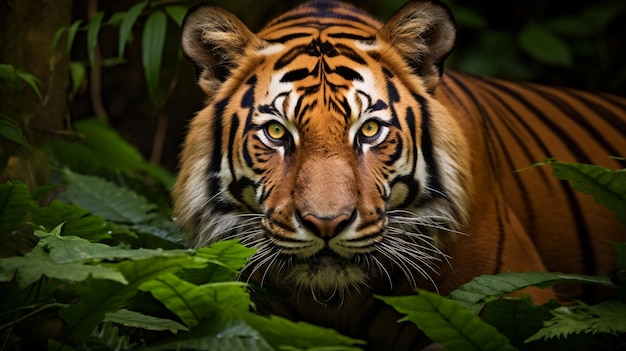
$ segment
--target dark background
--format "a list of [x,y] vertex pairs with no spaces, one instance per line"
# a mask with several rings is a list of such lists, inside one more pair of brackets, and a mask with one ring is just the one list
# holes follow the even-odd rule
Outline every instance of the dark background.
[[[590,2],[577,0],[569,1],[457,1],[447,1],[459,23],[459,38],[456,50],[447,63],[448,68],[514,80],[534,81],[545,84],[611,92],[622,96],[626,95],[626,1],[622,0]],[[146,9],[133,28],[133,40],[128,46],[123,60],[107,59],[117,57],[118,28],[103,26],[98,37],[103,60],[102,79],[96,84],[101,90],[102,105],[112,126],[139,148],[144,155],[172,170],[176,168],[179,146],[183,139],[186,125],[195,112],[202,108],[204,98],[196,83],[191,65],[180,57],[178,46],[178,27],[170,21],[163,59],[161,83],[170,93],[163,99],[161,109],[156,109],[150,101],[144,81],[141,59],[141,40],[142,27],[150,10],[159,10],[159,2],[153,1],[154,7]],[[272,18],[299,3],[273,0],[221,0],[216,2],[236,14],[255,32]],[[93,83],[86,79],[69,103],[70,121],[96,115],[92,96]],[[353,1],[359,6],[369,11],[382,20],[389,18],[405,2],[401,0],[387,1]],[[105,15],[104,20],[116,12],[125,11],[139,1],[92,1]],[[86,32],[78,32],[71,53],[71,61],[87,61]],[[567,52],[564,60],[562,51],[555,51],[555,44],[541,36],[527,34],[529,26],[537,27],[555,37]],[[75,1],[72,10],[72,21],[89,18],[88,1]],[[162,5],[181,4],[190,8],[199,1],[161,1]]]

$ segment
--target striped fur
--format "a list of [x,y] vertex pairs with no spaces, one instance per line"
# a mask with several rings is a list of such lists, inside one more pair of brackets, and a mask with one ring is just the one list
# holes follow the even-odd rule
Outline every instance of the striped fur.
[[[270,312],[331,327],[349,335],[367,340],[372,349],[418,349],[428,343],[410,323],[395,323],[400,316],[371,295],[409,295],[416,286],[446,294],[475,276],[506,271],[539,271],[608,272],[613,262],[607,240],[624,240],[626,234],[613,215],[551,176],[547,168],[513,172],[547,157],[621,167],[607,156],[622,154],[626,145],[626,101],[622,98],[496,80],[443,71],[443,62],[454,46],[455,24],[448,10],[436,1],[411,1],[384,25],[353,6],[328,0],[317,0],[303,5],[275,19],[255,35],[232,14],[216,5],[202,5],[189,12],[183,27],[182,44],[186,56],[196,65],[199,83],[208,96],[206,107],[193,119],[183,149],[178,180],[173,193],[175,214],[195,248],[232,237],[257,250],[240,278],[276,292],[276,297],[256,304]],[[528,290],[538,303],[554,296],[552,290]],[[571,289],[569,294],[595,293]]]

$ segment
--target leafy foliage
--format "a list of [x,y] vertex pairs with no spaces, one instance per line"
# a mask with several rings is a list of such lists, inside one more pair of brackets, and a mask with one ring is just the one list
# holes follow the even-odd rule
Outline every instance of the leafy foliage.
[[[617,258],[617,271],[618,285],[605,276],[590,276],[545,272],[508,272],[495,275],[479,276],[450,293],[448,298],[421,291],[415,296],[381,298],[395,307],[398,311],[407,315],[405,319],[413,322],[434,341],[445,346],[447,351],[464,350],[511,349],[524,350],[606,350],[625,348],[626,323],[626,243],[616,243],[614,246]],[[615,212],[622,222],[626,203],[624,170],[613,171],[593,165],[567,163],[548,160],[535,166],[548,164],[555,168],[554,174],[557,178],[572,181],[575,189],[594,196],[596,202]],[[528,287],[546,288],[558,284],[571,282],[592,284],[616,290],[615,297],[591,306],[579,301],[563,306],[554,301],[536,307],[526,295],[514,299],[508,295]],[[482,321],[476,316],[479,312],[482,317]]]
[[[101,119],[88,119],[76,122],[70,137],[33,146],[25,137],[19,122],[0,114],[0,137],[46,155],[52,167],[49,186],[33,190],[19,180],[0,184],[0,334],[5,349],[71,349],[128,350],[136,349],[287,350],[358,350],[360,342],[319,327],[254,313],[246,283],[233,281],[254,252],[230,240],[197,250],[182,249],[183,237],[171,217],[167,194],[173,183],[173,175],[148,161]],[[618,255],[617,286],[607,278],[551,273],[511,273],[479,277],[445,297],[425,291],[406,297],[380,297],[406,315],[403,323],[416,323],[430,338],[451,350],[550,350],[617,349],[626,346],[619,338],[626,335],[626,244],[614,245]],[[486,74],[506,73],[515,78],[527,78],[533,70],[526,57],[554,67],[571,67],[582,54],[573,43],[599,34],[615,16],[626,11],[624,3],[590,5],[585,11],[556,18],[537,18],[513,33],[492,29],[485,18],[473,8],[450,1],[460,25],[474,32],[471,50],[461,50],[453,56],[450,64],[465,71]],[[159,111],[167,98],[163,72],[167,32],[181,26],[186,7],[165,2],[140,1],[127,10],[109,15],[99,11],[88,20],[78,20],[57,32],[51,46],[55,47],[62,35],[67,35],[66,53],[71,51],[78,33],[86,32],[87,62],[74,61],[70,64],[73,96],[84,82],[88,66],[97,65],[95,51],[103,27],[118,28],[117,57],[103,59],[105,65],[120,64],[133,37],[133,29],[141,28],[141,61],[151,103]],[[587,165],[566,164],[548,160],[558,178],[571,180],[579,190],[593,194],[598,202],[611,208],[624,224],[625,202],[624,171],[610,171]],[[512,298],[506,295],[529,286],[545,287],[571,281],[614,288],[616,297],[593,306],[576,301],[565,307],[553,302],[536,307],[526,297]],[[8,64],[0,64],[0,78],[9,82],[21,93],[25,86],[41,97],[37,78]],[[53,332],[44,333],[45,326],[53,326]],[[602,348],[595,342],[602,336]]]
[[475,314],[462,308],[457,302],[449,300],[436,294],[422,290],[418,290],[417,294],[403,297],[381,297],[382,300],[391,305],[398,311],[407,315],[405,319],[413,322],[431,339],[443,345],[446,350],[501,350],[506,351],[515,350],[506,338],[490,325],[481,322],[480,318]]
[[[138,166],[146,162],[105,124],[86,120],[77,127],[86,133],[79,141],[49,143],[43,148],[59,166],[51,175],[61,183],[30,192],[27,186],[18,180],[0,185],[0,214],[3,243],[12,244],[15,237],[32,237],[23,247],[0,260],[0,283],[5,298],[0,304],[0,335],[17,349],[70,348],[79,349],[128,350],[147,347],[151,349],[189,349],[260,350],[327,348],[349,351],[357,341],[343,336],[334,331],[303,323],[294,323],[281,318],[260,316],[253,311],[246,284],[234,280],[254,252],[233,241],[224,241],[195,251],[181,248],[182,236],[172,219],[167,204],[158,193],[169,191],[161,181],[153,182],[151,187],[136,179],[158,179],[161,172],[150,167]],[[46,338],[34,338],[27,332],[18,332],[11,326],[29,323],[33,320],[44,320],[59,326],[59,330]],[[116,141],[111,153],[137,162],[127,168],[118,168],[103,155],[109,153],[108,147],[91,139]],[[81,155],[93,155],[96,163],[82,163],[66,153],[80,144]],[[47,197],[55,198],[52,202],[38,200]],[[44,334],[36,329],[31,333]],[[69,160],[67,165],[58,160]]]
[[506,272],[495,275],[488,275],[476,277],[471,281],[463,285],[451,293],[450,297],[476,313],[480,312],[486,303],[497,299],[503,296],[531,286],[545,288],[557,284],[571,282],[576,282],[594,284],[609,287],[616,287],[607,277],[601,276],[596,277],[579,275],[547,272]]

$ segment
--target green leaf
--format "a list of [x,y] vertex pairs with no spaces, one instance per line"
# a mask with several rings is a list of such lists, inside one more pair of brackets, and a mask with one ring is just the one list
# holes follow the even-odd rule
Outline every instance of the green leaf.
[[488,303],[485,307],[483,318],[485,322],[493,326],[510,340],[513,345],[520,349],[520,351],[526,350],[531,351],[538,347],[534,344],[525,344],[524,341],[534,334],[543,327],[543,321],[550,317],[550,310],[558,307],[561,305],[555,301],[539,306],[535,306],[528,296],[522,298],[502,298]]
[[419,329],[424,332],[429,339],[442,345],[448,351],[492,350],[496,351],[516,350],[503,335],[499,333],[494,327],[481,321],[477,315],[465,309],[458,303],[436,294],[423,290],[418,290],[417,294],[400,297],[378,297],[401,313],[408,315],[402,320],[408,320],[416,324]]
[[518,41],[521,48],[529,55],[538,61],[544,64],[563,67],[569,67],[572,63],[572,55],[570,49],[564,41],[550,31],[547,27],[534,23],[530,23],[519,32]]
[[17,69],[16,72],[17,76],[24,81],[30,86],[40,99],[42,99],[42,97],[41,93],[39,89],[40,82],[37,77],[29,73],[19,69]]
[[184,242],[184,238],[179,227],[169,218],[157,218],[149,223],[143,224],[135,224],[130,227],[135,232],[148,235],[162,239],[171,244],[174,244],[178,247],[182,246]]
[[99,32],[101,27],[101,23],[105,12],[100,11],[91,17],[87,26],[87,46],[89,61],[92,66],[94,65],[94,55],[97,43],[98,37]]
[[106,239],[110,239],[112,234],[117,228],[100,217],[93,215],[85,209],[79,206],[63,204],[59,201],[55,200],[49,206],[38,208],[33,211],[33,222],[46,228],[53,228],[63,223],[62,234],[69,236],[77,236],[93,242],[97,242]]
[[24,137],[23,132],[19,125],[11,119],[5,116],[0,115],[0,135],[4,138],[15,142],[29,149],[31,149],[30,145],[26,138]]
[[10,181],[0,186],[0,237],[2,238],[10,236],[11,230],[21,223],[33,204],[29,191],[28,186],[20,181]]
[[106,313],[118,311],[128,299],[135,295],[139,286],[145,282],[165,274],[172,273],[185,268],[196,268],[205,264],[203,261],[187,254],[181,254],[177,256],[157,256],[146,259],[134,261],[125,261],[116,264],[106,265],[123,274],[128,283],[126,285],[116,282],[104,280],[89,279],[76,285],[74,289],[81,298],[78,302],[58,312],[66,322],[75,339],[79,341],[86,338],[104,318]]
[[218,306],[224,306],[221,308],[233,309],[241,311],[247,311],[250,302],[248,295],[245,290],[245,284],[240,282],[213,283],[201,286],[194,285],[179,278],[173,274],[169,274],[151,280],[141,285],[139,289],[149,292],[182,320],[184,324],[191,328],[199,324],[201,320],[212,316],[218,310]]
[[23,289],[35,282],[44,276],[70,282],[79,282],[84,281],[90,277],[97,279],[103,279],[116,282],[118,284],[125,284],[126,280],[123,275],[111,268],[97,265],[88,265],[80,263],[56,263],[41,247],[37,247],[24,256],[18,256],[0,259],[0,281],[7,282],[12,280],[15,275],[19,289]]
[[182,27],[182,22],[185,16],[188,9],[184,6],[178,5],[173,5],[165,7],[165,11],[169,16],[177,25],[178,27]]
[[[158,166],[147,162],[136,148],[125,140],[112,128],[100,119],[95,118],[78,121],[75,125],[77,131],[85,135],[85,137],[79,141],[79,145],[86,147],[93,154],[93,158],[98,161],[101,166],[114,170],[127,171],[132,170],[145,172],[158,180],[168,188],[171,188],[174,182],[174,178],[169,172]],[[59,150],[60,157],[68,157],[62,154],[71,152],[68,150]]]
[[69,170],[64,170],[64,176],[69,183],[66,191],[61,195],[61,199],[69,203],[78,205],[103,218],[112,221],[122,223],[140,223],[149,221],[155,218],[154,210],[156,210],[156,206],[150,203],[142,196],[126,188],[120,187],[102,178],[74,173]]
[[449,297],[469,309],[477,313],[481,310],[485,303],[492,301],[499,298],[504,295],[532,286],[544,288],[557,284],[571,282],[586,283],[615,288],[615,286],[609,278],[600,276],[599,277],[570,274],[546,272],[506,272],[495,275],[485,275],[476,277],[467,283],[450,293]]
[[364,341],[354,339],[341,335],[337,331],[302,322],[294,322],[278,316],[269,316],[267,317],[252,313],[246,313],[240,317],[261,334],[266,341],[276,349],[281,350],[317,350],[321,351],[328,350],[338,351],[343,350],[362,350],[359,348],[348,346],[350,345],[366,344]]
[[105,24],[111,25],[111,26],[115,27],[120,26],[127,14],[124,10],[120,12],[116,12],[111,15],[109,19]]
[[76,34],[82,22],[82,19],[79,19],[72,24],[68,31],[68,35],[66,49],[66,54],[70,54]]
[[123,57],[126,45],[130,38],[131,31],[134,24],[143,10],[147,3],[147,1],[143,1],[134,5],[129,9],[121,23],[120,27],[118,45],[118,51],[119,57]]
[[81,62],[71,61],[69,65],[70,76],[72,84],[71,95],[74,96],[78,91],[86,78],[86,69],[85,65]]
[[159,105],[159,98],[158,94],[160,77],[161,64],[167,26],[167,20],[166,15],[162,12],[158,11],[152,13],[148,18],[145,25],[142,38],[142,59],[147,86],[152,102],[155,107]]
[[197,256],[207,260],[212,263],[206,267],[198,270],[186,271],[182,275],[184,279],[197,285],[215,282],[232,281],[237,275],[239,270],[245,266],[248,262],[250,258],[256,251],[239,244],[237,240],[228,240],[214,243],[209,246],[198,249]]
[[594,165],[560,162],[550,160],[546,162],[551,165],[554,169],[553,175],[559,179],[572,181],[574,189],[593,196],[594,200],[602,206],[614,212],[620,222],[626,225],[626,170],[612,171],[606,168]]
[[543,339],[558,338],[567,337],[568,335],[582,333],[589,334],[606,333],[616,335],[626,333],[626,303],[614,299],[604,301],[594,306],[589,306],[579,302],[573,306],[563,306],[556,309],[552,310],[553,318],[545,323],[545,327],[529,338],[528,337],[527,342]]
[[267,351],[275,351],[263,338],[260,333],[251,327],[235,314],[222,312],[214,315],[209,319],[205,320],[195,328],[189,332],[167,341],[159,345],[148,348],[148,350],[200,350],[223,351],[246,351],[250,350]]
[[148,330],[163,331],[169,331],[175,334],[179,331],[188,331],[188,328],[177,322],[172,320],[154,317],[137,312],[124,309],[118,311],[105,314],[105,321],[109,321],[118,324],[133,328],[140,328]]
[[45,248],[53,260],[58,263],[72,263],[78,262],[126,259],[137,260],[159,256],[160,257],[179,256],[183,253],[189,253],[189,251],[179,250],[146,249],[142,248],[136,249],[131,249],[120,247],[115,247],[98,243],[92,243],[87,240],[74,236],[62,236],[55,231],[48,233],[37,231],[34,234],[40,237],[39,247]]

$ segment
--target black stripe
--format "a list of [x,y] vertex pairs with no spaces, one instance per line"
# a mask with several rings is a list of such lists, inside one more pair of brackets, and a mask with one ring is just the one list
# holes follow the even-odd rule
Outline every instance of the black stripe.
[[[585,116],[575,109],[572,105],[556,94],[550,92],[542,89],[542,90],[531,87],[527,87],[538,94],[545,97],[550,96],[548,100],[556,106],[561,112],[570,117],[589,134],[590,134],[593,140],[601,145],[609,153],[606,155],[618,155],[618,151],[609,143],[605,136],[592,125],[589,121],[589,116]],[[614,115],[600,105],[593,103],[589,100],[583,101],[581,96],[574,97],[592,110],[597,113],[594,117],[612,116]],[[624,129],[620,130],[626,130],[626,125],[624,125]]]
[[394,163],[398,161],[402,155],[403,149],[404,144],[402,138],[396,138],[397,141],[391,142],[386,143],[387,147],[395,147],[393,153],[389,155],[387,160],[384,161],[384,164],[388,166],[393,166]]
[[357,81],[362,82],[363,78],[359,73],[352,69],[348,67],[344,66],[337,66],[333,72],[339,75],[346,80],[353,81]]
[[[483,125],[485,132],[489,134],[489,128],[484,125],[486,117],[489,115],[482,104],[479,103],[478,100],[472,91],[457,77],[453,75],[448,75],[454,82],[471,100],[473,105],[478,109],[480,116],[469,116],[474,118],[481,117],[481,121],[480,121]],[[497,169],[496,164],[497,164],[494,158],[496,148],[492,144],[491,138],[483,138],[486,145],[485,148],[490,151],[487,156],[490,167],[492,171]]]
[[496,274],[501,272],[502,268],[502,259],[504,246],[504,242],[506,237],[503,225],[502,217],[502,213],[500,213],[500,207],[499,203],[498,198],[495,198],[494,204],[495,208],[497,223],[497,228],[498,236],[497,241],[496,260],[494,264],[494,268],[491,274]]
[[304,68],[300,69],[298,69],[287,72],[281,79],[280,82],[292,82],[301,80],[311,75],[311,73],[308,69]]
[[[420,146],[424,159],[426,165],[429,170],[428,184],[430,189],[434,190],[436,197],[446,193],[442,186],[439,166],[434,154],[434,146],[431,134],[431,123],[430,119],[431,117],[426,99],[421,96],[414,93],[413,96],[416,101],[420,104],[421,122],[421,127],[422,137],[420,142]],[[415,155],[414,166],[415,168],[417,161],[417,155]],[[412,134],[414,139],[415,134]]]
[[347,33],[332,33],[327,35],[332,38],[343,39],[349,39],[361,41],[366,41],[370,42],[375,40],[375,36],[367,36],[367,37],[355,34]]
[[534,104],[529,101],[527,95],[514,90],[507,86],[498,82],[489,80],[488,83],[497,87],[499,91],[506,93],[515,99],[546,125],[548,129],[552,131],[559,136],[560,139],[568,146],[570,150],[575,156],[579,162],[586,163],[592,163],[591,159],[584,150],[583,146],[582,146],[558,124],[542,111]]
[[274,43],[279,43],[283,44],[291,40],[297,39],[299,38],[310,37],[312,33],[290,33],[292,34],[284,35],[284,36],[273,39],[266,39],[267,42]]

